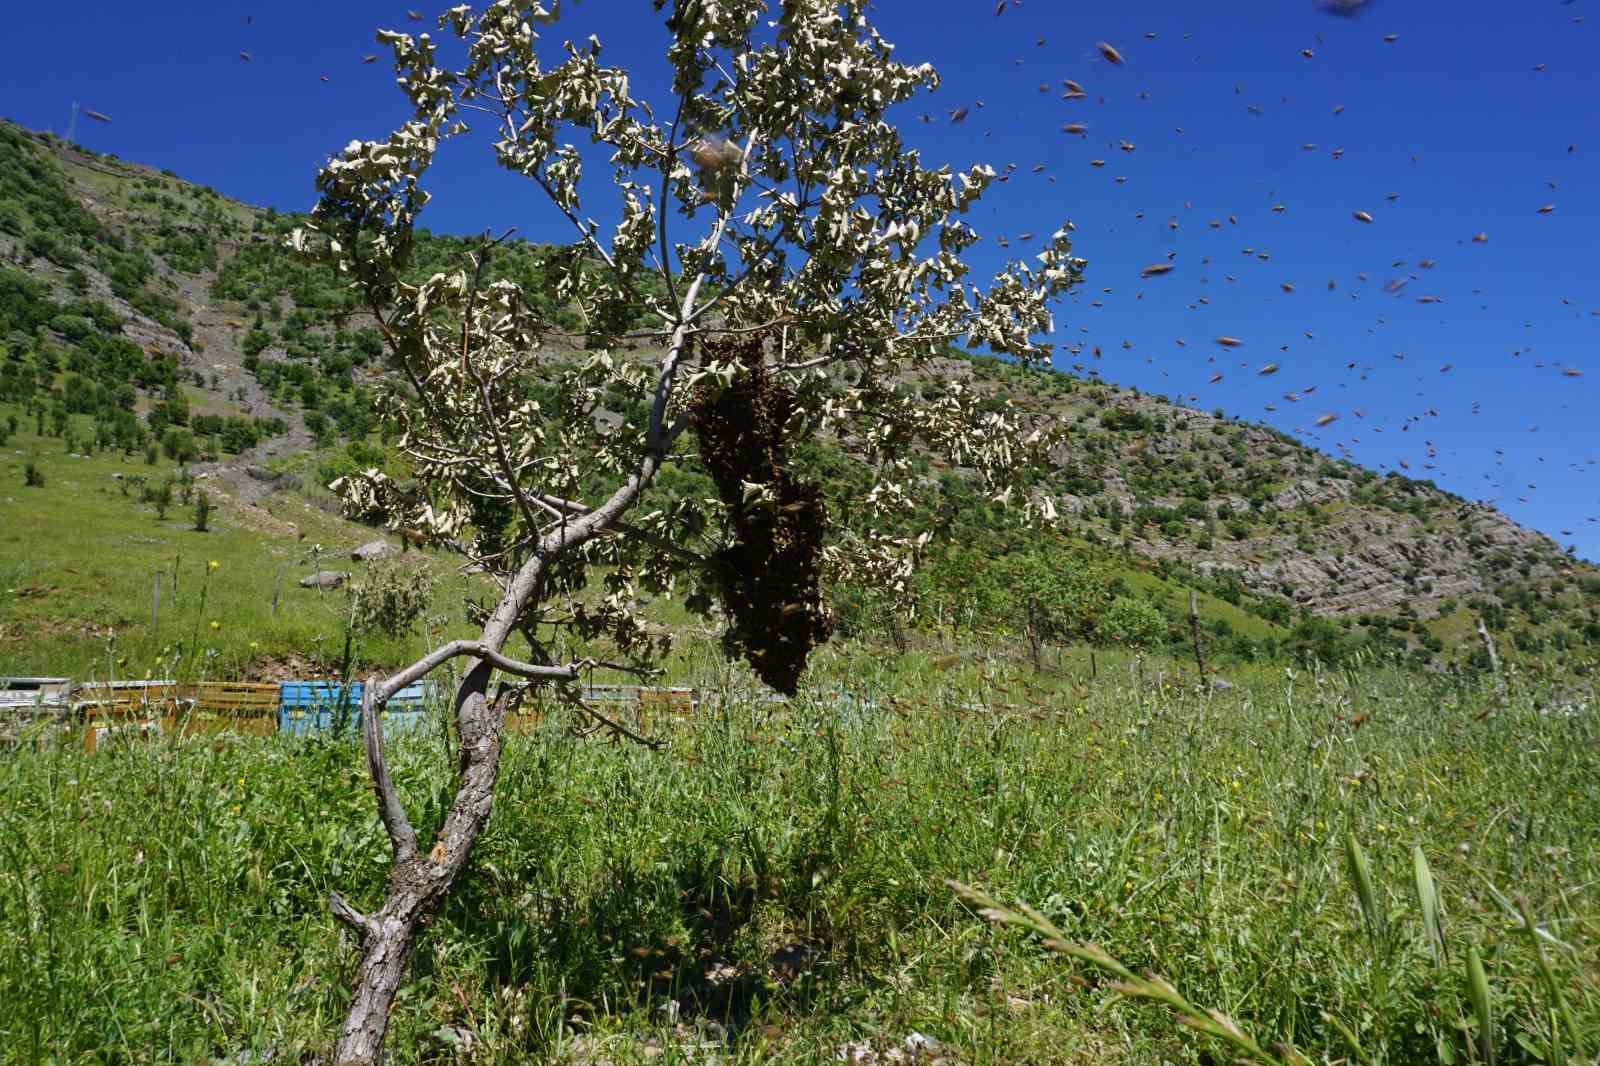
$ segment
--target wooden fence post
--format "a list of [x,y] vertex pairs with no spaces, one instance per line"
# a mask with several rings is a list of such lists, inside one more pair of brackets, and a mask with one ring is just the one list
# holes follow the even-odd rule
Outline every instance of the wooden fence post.
[[1027,635],[1034,672],[1041,673],[1043,668],[1041,659],[1040,638],[1036,614],[1036,599],[1030,595],[1027,601]]
[[158,569],[154,574],[151,608],[151,628],[153,632],[158,626],[161,581],[162,573]]
[[1193,643],[1194,653],[1198,669],[1203,680],[1205,672],[1205,665],[1203,657],[1199,616],[1197,606],[1197,594],[1192,588],[1189,592],[1189,618]]
[[1506,695],[1506,684],[1502,673],[1495,643],[1481,616],[1476,623],[1477,632],[1485,648],[1489,661],[1491,670],[1495,678],[1498,693],[1502,701]]

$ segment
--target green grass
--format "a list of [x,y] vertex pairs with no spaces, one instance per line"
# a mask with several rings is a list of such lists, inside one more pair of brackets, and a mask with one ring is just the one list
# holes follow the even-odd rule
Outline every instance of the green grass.
[[[256,508],[219,500],[207,533],[194,531],[193,507],[175,498],[163,521],[127,479],[146,476],[153,483],[177,474],[177,465],[163,458],[152,468],[140,454],[100,451],[86,458],[69,456],[60,438],[36,436],[30,419],[25,419],[0,454],[0,659],[0,673],[73,676],[144,676],[147,670],[173,672],[179,651],[188,656],[182,669],[227,679],[247,673],[255,662],[282,656],[336,666],[343,654],[346,595],[299,588],[298,579],[319,568],[360,572],[347,552],[380,534],[313,505],[299,492],[276,493]],[[468,634],[459,605],[474,583],[457,574],[452,560],[430,554],[428,564],[439,578],[433,636]],[[369,637],[356,647],[358,662],[394,666],[423,652],[428,635],[420,630],[412,638]],[[31,457],[45,474],[43,488],[24,487],[23,466]],[[156,572],[164,574],[155,626],[150,621]],[[80,440],[87,435],[87,419],[74,418]],[[281,571],[281,588],[276,614],[271,604]]]
[[[1271,637],[1283,637],[1287,631],[1227,601],[1208,593],[1197,593],[1197,608],[1206,621],[1224,620],[1235,632],[1255,640]],[[1170,614],[1182,616],[1187,614],[1188,587],[1163,578],[1146,570],[1123,565],[1112,572],[1135,591],[1165,605]]]
[[[731,699],[669,729],[666,751],[571,737],[554,714],[536,735],[509,740],[494,818],[457,893],[426,933],[395,1011],[394,1062],[703,1061],[702,1043],[722,1046],[726,1062],[835,1062],[844,1048],[894,1048],[921,1032],[963,1063],[1224,1062],[1228,1049],[1176,1022],[1165,1004],[1119,995],[1095,966],[1056,957],[1026,930],[993,927],[948,889],[947,878],[1034,905],[1071,940],[1096,944],[1134,972],[1159,973],[1192,1004],[1229,1014],[1263,1049],[1288,1040],[1315,1062],[1471,1062],[1477,1034],[1465,963],[1471,948],[1482,958],[1499,1062],[1552,1061],[1551,1046],[1599,1048],[1600,732],[1593,709],[1568,714],[1558,693],[1517,682],[1503,711],[1488,693],[1413,674],[1258,671],[1228,694],[1132,684],[1133,662],[1101,652],[1096,685],[1076,659],[1046,677],[973,653],[893,658],[870,646],[825,648],[804,697],[785,707]],[[335,887],[366,908],[380,897],[387,850],[354,741],[203,738],[123,746],[86,757],[69,744],[9,752],[0,770],[0,1061],[30,1062],[292,1062],[325,1049],[344,1005],[354,950],[325,909]],[[392,744],[395,775],[425,842],[440,819],[451,762],[440,735]],[[1416,889],[1414,847],[1421,848],[1436,888],[1443,955],[1436,959]],[[687,648],[680,678],[711,688],[736,677],[709,647]],[[1348,870],[1347,836],[1367,858],[1373,891],[1365,913]],[[1518,894],[1552,940],[1531,939],[1508,907]],[[841,687],[872,706],[832,698]]]

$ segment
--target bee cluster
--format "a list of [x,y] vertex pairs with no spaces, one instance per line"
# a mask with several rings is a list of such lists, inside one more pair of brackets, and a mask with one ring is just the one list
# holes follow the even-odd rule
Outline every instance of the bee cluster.
[[742,656],[766,685],[786,695],[794,695],[810,651],[829,638],[834,624],[821,596],[819,582],[827,514],[819,485],[796,477],[786,468],[785,428],[795,407],[792,391],[773,378],[764,362],[765,338],[754,336],[706,342],[716,359],[738,362],[745,370],[732,384],[720,388],[709,377],[693,394],[691,412],[702,461],[730,512],[733,542],[714,555],[716,593],[730,621],[723,641],[730,654]]

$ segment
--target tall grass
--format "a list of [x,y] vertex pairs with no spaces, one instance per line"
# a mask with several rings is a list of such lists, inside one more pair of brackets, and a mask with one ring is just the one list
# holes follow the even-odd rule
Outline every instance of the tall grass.
[[[1387,1063],[1576,1061],[1600,1044],[1596,892],[1600,890],[1600,731],[1592,710],[1558,711],[1557,693],[1515,689],[1504,710],[1479,718],[1489,699],[1443,680],[1379,673],[1279,676],[1223,694],[1112,681],[1125,672],[1102,664],[1099,687],[981,661],[931,671],[848,647],[825,650],[808,695],[786,706],[748,700],[714,654],[685,658],[712,695],[691,722],[649,724],[672,741],[663,753],[568,734],[554,712],[533,736],[509,738],[495,814],[463,886],[425,935],[396,1011],[395,1062],[702,1061],[711,1047],[727,1062],[819,1062],[932,1037],[949,1057],[967,1063],[1216,1061],[1244,1048],[1214,1027],[1234,1026],[1266,1059]],[[321,1052],[341,1011],[354,954],[325,908],[330,888],[367,907],[381,895],[387,852],[353,740],[196,738],[127,745],[88,757],[66,746],[10,751],[0,767],[0,1061],[285,1062]],[[392,771],[425,840],[447,804],[449,755],[440,729],[392,743]],[[993,926],[949,890],[946,878],[981,887],[994,900],[1028,900],[1066,942],[1093,946],[1126,972],[1058,958],[1027,929]],[[1214,1025],[1174,1025],[1175,996]],[[1526,902],[1508,912],[1493,886],[1508,886]]]

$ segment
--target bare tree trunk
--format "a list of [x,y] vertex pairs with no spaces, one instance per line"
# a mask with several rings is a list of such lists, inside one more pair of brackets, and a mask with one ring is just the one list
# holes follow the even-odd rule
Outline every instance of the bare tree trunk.
[[884,624],[886,631],[898,653],[903,654],[907,651],[908,647],[906,638],[894,609],[886,606],[883,611]]
[[[362,955],[351,1001],[334,1059],[339,1066],[375,1066],[380,1060],[390,1012],[422,920],[431,915],[452,888],[490,814],[501,751],[501,708],[487,701],[486,692],[492,666],[478,659],[467,671],[455,695],[461,747],[459,787],[432,851],[418,856],[412,831],[398,805],[387,802],[394,794],[383,759],[379,707],[370,696],[364,701],[362,728],[381,813],[395,845],[395,860],[388,877],[386,897],[378,912],[361,916],[336,896],[332,902],[335,915],[359,933]],[[511,626],[497,623],[515,616],[505,600],[484,631],[485,645],[501,646]]]
[[[657,436],[636,473],[603,504],[551,531],[514,577],[476,642],[452,642],[384,681],[370,681],[363,692],[362,734],[379,813],[395,850],[384,901],[374,914],[361,914],[335,893],[329,902],[334,915],[359,936],[361,956],[352,998],[334,1055],[335,1066],[376,1066],[380,1061],[391,1009],[421,924],[434,913],[452,889],[491,813],[501,754],[505,704],[487,699],[488,684],[495,667],[523,677],[575,679],[577,667],[552,667],[518,663],[499,654],[527,606],[542,594],[543,577],[554,560],[616,523],[653,478],[682,425]],[[474,656],[456,691],[456,712],[459,747],[458,788],[431,851],[418,855],[415,835],[387,772],[379,715],[385,703],[395,693],[455,655]]]

